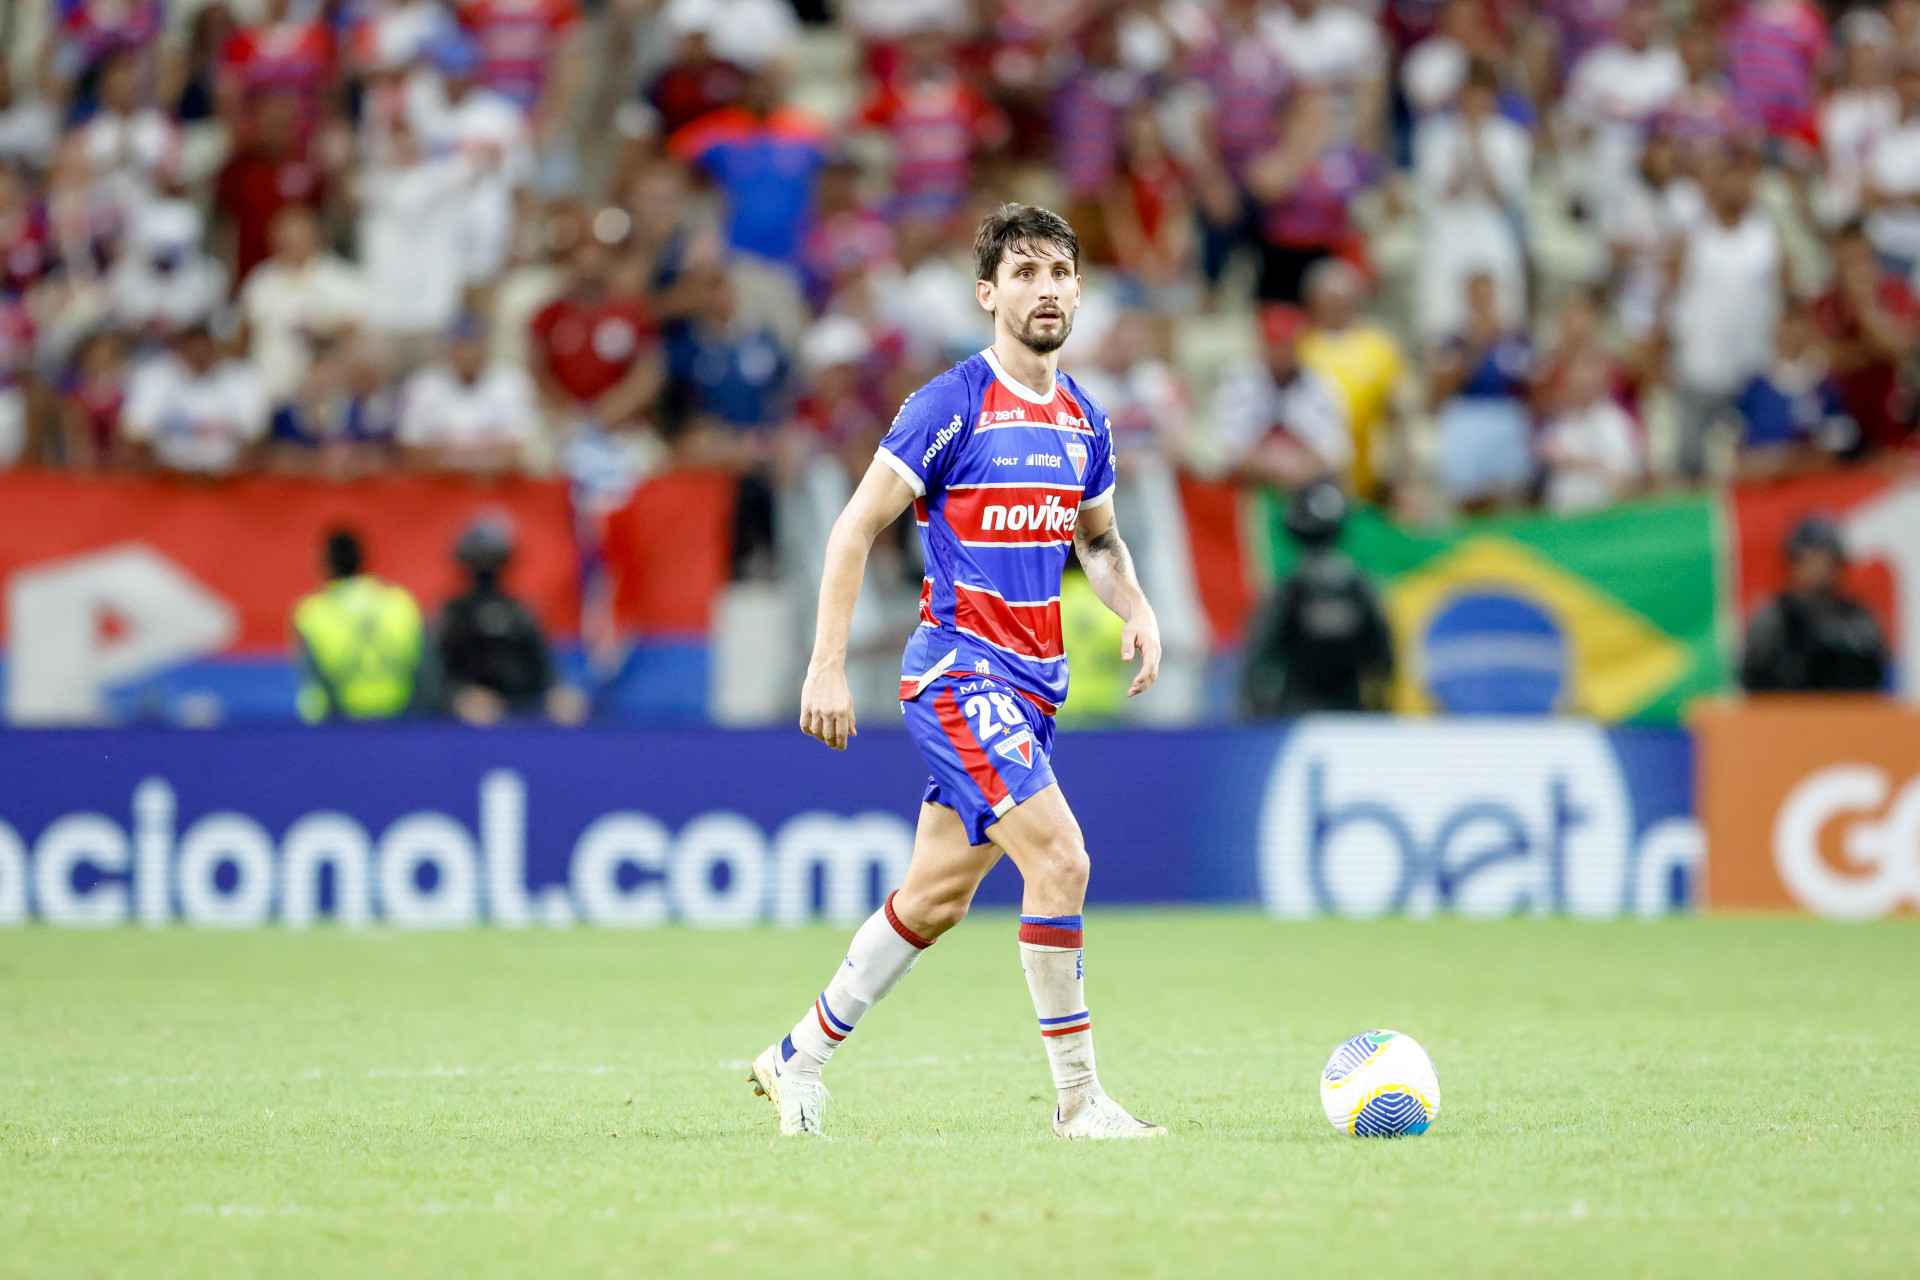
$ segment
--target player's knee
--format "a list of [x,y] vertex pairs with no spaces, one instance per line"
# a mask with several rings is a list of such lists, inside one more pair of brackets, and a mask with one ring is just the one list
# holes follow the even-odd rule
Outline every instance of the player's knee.
[[964,918],[970,907],[972,892],[963,886],[936,886],[932,890],[909,894],[904,888],[894,898],[895,910],[905,924],[924,937],[935,938],[957,926]]
[[1047,876],[1057,889],[1079,896],[1084,893],[1090,875],[1090,860],[1077,833],[1062,835],[1047,842],[1043,855],[1043,864]]

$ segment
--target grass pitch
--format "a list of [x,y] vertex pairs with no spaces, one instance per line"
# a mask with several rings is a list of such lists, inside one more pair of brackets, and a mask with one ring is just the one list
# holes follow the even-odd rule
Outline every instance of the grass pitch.
[[[796,1019],[843,951],[842,931],[390,934],[0,932],[0,1277],[471,1276],[1110,1276],[1916,1276],[1920,1267],[1920,935],[1910,923],[1847,928],[1802,921],[1281,924],[1245,914],[1095,912],[1089,922],[1089,986],[1104,1080],[1122,1103],[1174,1130],[1166,1143],[1065,1145],[1047,1134],[1051,1091],[1007,916],[977,916],[938,945],[832,1063],[831,1142],[778,1141],[772,1110],[744,1085],[745,1061]],[[1336,1136],[1319,1111],[1316,1073],[1339,1039],[1377,1025],[1412,1033],[1433,1053],[1444,1088],[1442,1117],[1425,1138],[1374,1143]]]

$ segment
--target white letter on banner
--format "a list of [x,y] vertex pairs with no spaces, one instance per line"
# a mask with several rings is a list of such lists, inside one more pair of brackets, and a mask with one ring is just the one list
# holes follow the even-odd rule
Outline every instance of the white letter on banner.
[[56,820],[42,833],[34,852],[35,891],[41,918],[49,924],[76,927],[101,927],[124,923],[128,912],[128,893],[125,883],[99,883],[85,894],[74,891],[71,874],[80,864],[91,863],[101,874],[125,873],[129,863],[129,841],[119,826],[103,815],[77,812]]
[[[668,872],[672,839],[663,825],[649,815],[635,812],[614,812],[598,818],[582,833],[573,851],[570,874],[573,892],[580,914],[594,924],[607,927],[656,927],[668,919],[668,904],[662,881]],[[644,874],[632,889],[623,891],[619,883],[621,866],[632,865]]]
[[[765,839],[757,825],[735,813],[719,812],[704,815],[691,822],[681,831],[669,873],[670,894],[682,922],[697,927],[743,927],[760,921],[765,887]],[[723,864],[729,869],[725,888],[715,887],[713,871]]]
[[24,844],[11,826],[0,820],[0,926],[18,925],[25,921],[27,914],[27,862]]
[[314,812],[299,818],[284,835],[281,850],[281,919],[290,929],[308,929],[318,916],[320,871],[324,864],[334,868],[334,919],[346,929],[364,928],[371,919],[369,873],[371,841],[363,826],[350,816],[336,812]]
[[[403,928],[455,928],[473,925],[478,919],[478,857],[472,839],[463,827],[444,813],[420,812],[400,818],[385,832],[380,841],[378,878],[382,911],[387,922]],[[437,874],[433,888],[423,890],[416,881],[417,870],[423,864],[434,866]]]
[[502,927],[525,928],[532,922],[525,877],[525,838],[526,784],[519,774],[506,768],[487,772],[480,784],[480,832],[486,862],[488,917]]
[[[195,822],[180,840],[177,876],[183,918],[197,927],[257,928],[267,920],[274,897],[274,846],[271,837],[256,820],[234,812],[209,814]],[[214,882],[220,864],[232,862],[239,877],[232,893],[222,893]]]
[[868,894],[870,869],[879,867],[881,899],[902,881],[912,854],[914,830],[900,817],[891,813],[869,812],[847,820],[826,812],[800,814],[783,825],[773,841],[774,887],[773,918],[787,928],[802,925],[812,914],[812,874],[815,866],[822,868],[824,915],[836,925],[856,925],[877,907]]
[[135,867],[134,882],[137,918],[147,927],[164,927],[173,917],[172,888],[170,875],[176,806],[175,793],[167,781],[158,777],[145,779],[136,786],[133,797]]

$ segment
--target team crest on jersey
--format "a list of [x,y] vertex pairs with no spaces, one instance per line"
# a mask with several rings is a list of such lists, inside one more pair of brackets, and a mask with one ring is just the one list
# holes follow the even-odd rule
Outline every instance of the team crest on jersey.
[[990,674],[990,666],[987,659],[982,658],[976,661],[974,665],[975,672],[979,674]]
[[1033,736],[1031,731],[1023,729],[995,745],[994,750],[1010,760],[1015,760],[1027,767],[1031,767],[1033,760]]
[[1083,480],[1088,456],[1088,451],[1085,445],[1078,441],[1070,440],[1065,443],[1064,448],[1074,468],[1077,480]]

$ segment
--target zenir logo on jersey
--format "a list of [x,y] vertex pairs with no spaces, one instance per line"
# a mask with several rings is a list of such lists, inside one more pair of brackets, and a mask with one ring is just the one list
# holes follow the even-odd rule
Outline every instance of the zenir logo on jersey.
[[994,746],[994,751],[1011,760],[1015,760],[1027,767],[1031,767],[1033,759],[1033,736],[1030,730],[1022,729]]
[[1088,457],[1088,451],[1084,443],[1073,440],[1067,440],[1064,445],[1065,450],[1074,468],[1077,480],[1083,480]]

